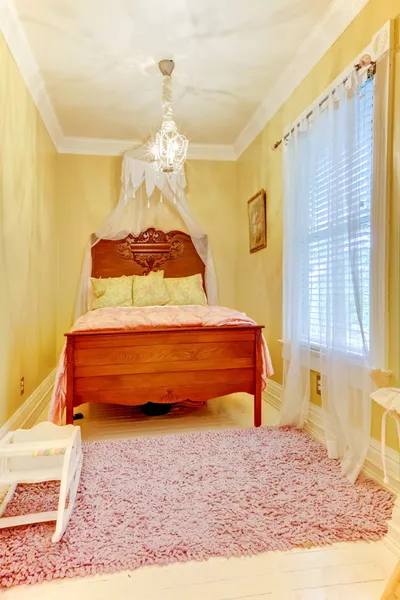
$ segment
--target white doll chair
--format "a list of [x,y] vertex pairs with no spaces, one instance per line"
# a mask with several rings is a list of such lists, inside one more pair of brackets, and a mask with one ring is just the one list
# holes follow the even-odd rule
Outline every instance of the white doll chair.
[[[74,505],[80,478],[82,462],[81,432],[79,427],[74,425],[62,426],[57,426],[49,422],[43,422],[28,430],[21,429],[8,433],[0,442],[0,528],[3,528],[55,520],[56,528],[51,542],[58,542],[66,530]],[[42,483],[48,481],[60,481],[58,510],[7,517],[2,517],[7,505],[11,500],[18,484],[25,484]],[[66,504],[69,495],[68,506]]]
[[395,419],[399,440],[400,438],[400,388],[388,387],[384,387],[371,394],[372,399],[385,409],[382,419],[381,432],[381,451],[384,474],[384,483],[389,483],[386,466],[386,425],[387,417],[390,416]]

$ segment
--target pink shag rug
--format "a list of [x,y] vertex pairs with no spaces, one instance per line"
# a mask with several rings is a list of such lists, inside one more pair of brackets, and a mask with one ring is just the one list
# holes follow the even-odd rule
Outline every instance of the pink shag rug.
[[[258,428],[89,443],[84,444],[84,466],[75,508],[67,531],[59,544],[51,544],[54,522],[0,530],[0,586],[6,587],[55,579],[134,569],[141,566],[204,559],[215,556],[242,556],[268,551],[330,544],[337,542],[380,539],[386,532],[395,497],[362,475],[353,487],[341,477],[338,462],[327,458],[325,449],[303,432],[288,428]],[[20,486],[6,514],[53,509],[57,483]]]

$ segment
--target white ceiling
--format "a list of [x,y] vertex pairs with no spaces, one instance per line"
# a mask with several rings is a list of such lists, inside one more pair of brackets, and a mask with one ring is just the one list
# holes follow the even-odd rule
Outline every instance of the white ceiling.
[[69,138],[95,138],[144,141],[159,126],[161,113],[161,76],[156,65],[161,58],[174,58],[176,65],[173,80],[174,111],[179,128],[188,136],[192,144],[232,146],[286,69],[296,61],[312,32],[318,32],[318,27],[334,5],[365,4],[364,0],[261,0],[14,0],[15,8],[30,50],[38,66],[47,99],[53,108],[62,136]]

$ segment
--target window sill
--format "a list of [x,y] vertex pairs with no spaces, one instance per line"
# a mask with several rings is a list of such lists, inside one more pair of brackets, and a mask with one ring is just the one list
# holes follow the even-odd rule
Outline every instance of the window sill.
[[[376,369],[370,369],[369,373],[371,378],[375,384],[378,388],[387,387],[391,387],[392,383],[392,378],[393,374],[391,370],[378,368]],[[311,370],[320,373],[320,351],[315,348],[312,349],[310,349],[310,361],[309,365]],[[285,341],[279,338],[277,341],[283,346]]]

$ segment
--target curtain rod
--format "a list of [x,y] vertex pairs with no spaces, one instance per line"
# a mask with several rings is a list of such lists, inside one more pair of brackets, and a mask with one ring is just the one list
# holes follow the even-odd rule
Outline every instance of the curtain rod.
[[[367,55],[363,55],[358,63],[354,65],[354,70],[357,72],[366,67],[368,67],[367,76],[368,79],[374,76],[376,72],[376,62],[372,60],[370,55],[366,54]],[[272,146],[273,151],[277,150],[285,140],[289,137],[290,133],[287,133]],[[322,99],[319,103],[320,108],[328,99],[331,93],[335,93],[334,92],[336,88],[332,88],[334,89]],[[313,109],[304,117],[307,119],[313,114]],[[346,83],[349,77],[350,76],[346,76],[342,83]],[[294,128],[290,130],[293,132]]]

